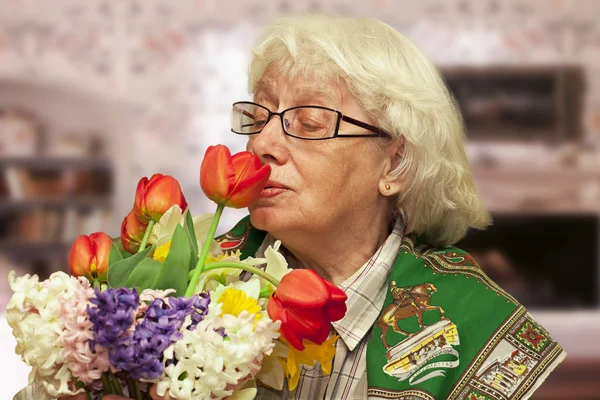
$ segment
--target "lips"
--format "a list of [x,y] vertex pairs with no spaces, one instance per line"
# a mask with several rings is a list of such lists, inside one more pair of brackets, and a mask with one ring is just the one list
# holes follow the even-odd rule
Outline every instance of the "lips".
[[285,189],[289,189],[288,187],[278,182],[269,180],[265,186],[265,189],[274,188]]
[[278,182],[269,180],[271,181],[268,181],[265,187],[261,193],[261,198],[272,198],[277,196],[283,193],[286,193],[289,189],[288,187]]

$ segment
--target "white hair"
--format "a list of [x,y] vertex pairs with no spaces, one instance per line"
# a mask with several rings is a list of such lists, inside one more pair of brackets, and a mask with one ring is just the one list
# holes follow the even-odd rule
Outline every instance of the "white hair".
[[355,97],[366,113],[376,125],[404,143],[400,164],[391,172],[403,186],[397,198],[394,214],[403,218],[407,231],[422,235],[431,244],[441,246],[454,244],[464,236],[469,227],[483,229],[492,221],[478,195],[463,144],[465,138],[462,118],[453,99],[436,68],[411,41],[389,26],[375,19],[320,15],[305,15],[279,19],[270,24],[259,38],[252,52],[249,69],[249,91],[254,94],[267,68],[276,66],[276,72],[292,79],[297,76],[310,76],[316,88],[328,82],[342,83]]

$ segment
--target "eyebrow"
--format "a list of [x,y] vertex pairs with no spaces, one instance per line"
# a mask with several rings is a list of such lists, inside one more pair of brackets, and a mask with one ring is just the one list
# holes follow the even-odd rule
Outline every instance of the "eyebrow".
[[303,87],[298,90],[297,95],[297,100],[302,100],[313,99],[319,101],[323,101],[331,107],[335,108],[339,106],[339,99],[335,94],[333,90],[316,89],[313,87]]
[[[298,89],[294,95],[295,102],[300,103],[304,101],[308,101],[312,104],[305,104],[310,105],[316,103],[321,103],[330,107],[335,108],[341,106],[341,101],[337,95],[336,95],[334,90],[327,90],[316,88],[312,86],[303,86]],[[265,95],[273,100],[273,93],[272,86],[268,85],[264,81],[260,81],[256,86],[254,97],[256,100],[257,95]]]
[[259,80],[261,81],[258,81],[254,89],[254,93],[253,94],[255,95],[260,92],[263,92],[267,94],[272,94],[272,85],[267,84],[264,80]]

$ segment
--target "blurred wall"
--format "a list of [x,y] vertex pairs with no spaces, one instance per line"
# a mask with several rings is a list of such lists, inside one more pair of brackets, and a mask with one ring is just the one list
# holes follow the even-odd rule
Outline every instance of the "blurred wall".
[[[204,200],[198,185],[198,166],[207,144],[222,142],[238,150],[243,148],[245,141],[228,133],[229,104],[238,99],[247,99],[245,71],[251,44],[263,25],[278,16],[301,12],[333,12],[346,15],[378,17],[411,38],[440,66],[501,64],[508,65],[580,64],[586,71],[587,86],[582,123],[585,128],[586,141],[596,143],[600,130],[600,30],[596,17],[600,12],[600,4],[594,0],[420,1],[265,1],[122,1],[92,0],[84,2],[73,0],[42,1],[12,0],[0,2],[0,81],[39,82],[58,86],[87,98],[115,106],[102,117],[108,120],[117,113],[129,123],[127,135],[117,134],[113,128],[104,133],[111,142],[110,151],[118,172],[116,185],[115,222],[127,213],[135,182],[139,177],[159,171],[176,175],[183,185],[186,195],[195,200],[192,206],[195,212],[208,211],[213,207]],[[243,213],[231,214],[231,223]],[[58,121],[66,116],[56,115]]]

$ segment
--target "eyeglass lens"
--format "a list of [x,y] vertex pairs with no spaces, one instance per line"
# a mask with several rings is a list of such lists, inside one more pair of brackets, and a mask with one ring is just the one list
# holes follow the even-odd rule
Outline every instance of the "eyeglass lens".
[[[281,117],[285,131],[290,135],[302,138],[313,139],[319,139],[333,136],[337,119],[337,114],[333,111],[325,109],[313,107],[300,107],[285,111]],[[264,127],[268,123],[269,111],[264,107],[250,103],[238,103],[233,106],[231,121],[232,125],[232,129],[235,133],[246,134],[252,134],[259,133]]]

